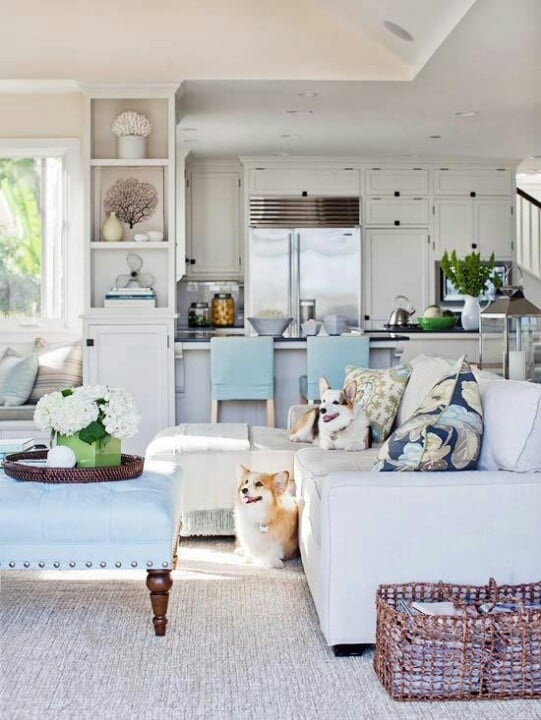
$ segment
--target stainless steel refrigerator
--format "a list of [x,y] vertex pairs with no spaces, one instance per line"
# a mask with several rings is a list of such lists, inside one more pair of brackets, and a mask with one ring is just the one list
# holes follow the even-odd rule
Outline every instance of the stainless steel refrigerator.
[[[248,278],[246,297],[247,316],[256,316],[264,310],[277,310],[294,318],[286,334],[294,337],[301,336],[300,319],[301,299],[315,299],[316,320],[323,320],[324,316],[332,314],[344,315],[349,326],[357,328],[360,324],[361,286],[361,250],[360,227],[350,221],[358,221],[358,198],[340,198],[339,207],[344,208],[344,200],[349,200],[350,212],[321,212],[322,207],[328,209],[331,198],[323,198],[317,207],[318,213],[306,211],[311,200],[312,209],[319,198],[298,198],[292,211],[290,203],[283,212],[260,213],[254,218],[253,205],[251,201],[251,222],[248,253]],[[306,223],[314,223],[313,227],[281,226],[296,218]],[[344,224],[351,223],[341,227],[329,227],[328,223]],[[261,226],[275,223],[278,227]]]

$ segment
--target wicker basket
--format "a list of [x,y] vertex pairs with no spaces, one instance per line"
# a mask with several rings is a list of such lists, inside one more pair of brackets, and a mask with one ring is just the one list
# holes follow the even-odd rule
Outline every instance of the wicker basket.
[[121,454],[121,466],[89,468],[51,468],[26,464],[20,461],[29,460],[41,460],[47,457],[47,450],[9,454],[4,460],[3,469],[7,475],[18,480],[25,481],[47,483],[84,483],[117,481],[133,479],[141,475],[143,471],[144,458],[140,456]]
[[[541,608],[529,608],[524,606],[541,603],[541,583],[498,586],[492,579],[487,586],[418,583],[380,586],[377,593],[377,626],[374,665],[376,674],[390,695],[396,700],[439,700],[533,698],[541,697]],[[452,600],[462,612],[456,616],[411,614],[401,608],[401,600],[430,602]],[[477,608],[480,604],[511,600],[519,605],[518,610],[480,614]]]

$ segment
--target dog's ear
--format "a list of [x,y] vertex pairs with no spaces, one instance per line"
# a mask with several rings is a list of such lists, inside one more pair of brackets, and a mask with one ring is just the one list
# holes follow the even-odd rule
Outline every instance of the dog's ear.
[[322,377],[319,378],[319,389],[320,397],[328,390],[330,389],[330,386],[326,378],[322,376]]
[[357,391],[357,382],[354,380],[352,380],[346,384],[344,388],[344,394],[347,402],[351,405],[355,403]]
[[280,494],[284,493],[289,483],[290,476],[288,471],[281,471],[281,472],[273,474],[272,478],[274,486],[276,491]]
[[249,473],[250,472],[248,468],[241,464],[237,464],[236,467],[236,473],[237,479],[239,483],[243,483],[246,477]]

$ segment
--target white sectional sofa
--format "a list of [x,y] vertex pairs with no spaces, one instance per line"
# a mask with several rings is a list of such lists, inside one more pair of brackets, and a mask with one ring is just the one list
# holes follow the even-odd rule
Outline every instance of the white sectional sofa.
[[300,548],[304,568],[326,641],[341,653],[375,641],[375,595],[378,584],[423,581],[483,584],[492,576],[504,584],[536,581],[541,578],[541,386],[521,382],[480,379],[485,429],[478,471],[471,472],[427,472],[371,473],[375,450],[364,453],[325,452],[314,448],[301,449],[295,456],[295,475],[300,506]]
[[[244,427],[236,441],[242,440],[242,448],[231,446],[204,457],[170,444],[180,431],[175,427],[161,433],[149,448],[154,457],[173,459],[185,468],[185,481],[194,487],[186,490],[183,512],[204,511],[208,487],[215,504],[219,487],[219,506],[231,512],[236,481],[233,469],[237,461],[270,472],[293,467],[300,510],[300,550],[305,572],[326,641],[339,654],[359,651],[358,646],[375,642],[375,595],[378,584],[414,581],[438,581],[483,584],[492,576],[504,584],[540,580],[541,572],[541,386],[528,383],[479,378],[485,427],[479,470],[473,472],[381,473],[371,472],[378,448],[363,452],[325,451],[313,446],[288,443],[286,431]],[[450,365],[439,358],[417,358],[395,422],[400,426],[418,406],[432,386],[448,372]],[[193,425],[189,432],[197,434],[198,426]],[[222,434],[227,427],[216,426]]]

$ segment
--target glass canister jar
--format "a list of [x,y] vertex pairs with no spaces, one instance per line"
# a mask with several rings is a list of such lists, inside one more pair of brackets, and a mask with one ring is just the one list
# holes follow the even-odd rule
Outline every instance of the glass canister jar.
[[212,303],[212,310],[211,314],[212,324],[217,327],[229,327],[234,325],[235,311],[234,301],[231,293],[216,293],[213,298]]
[[188,327],[198,328],[199,327],[206,327],[210,325],[210,313],[209,304],[206,302],[191,302],[188,314]]

